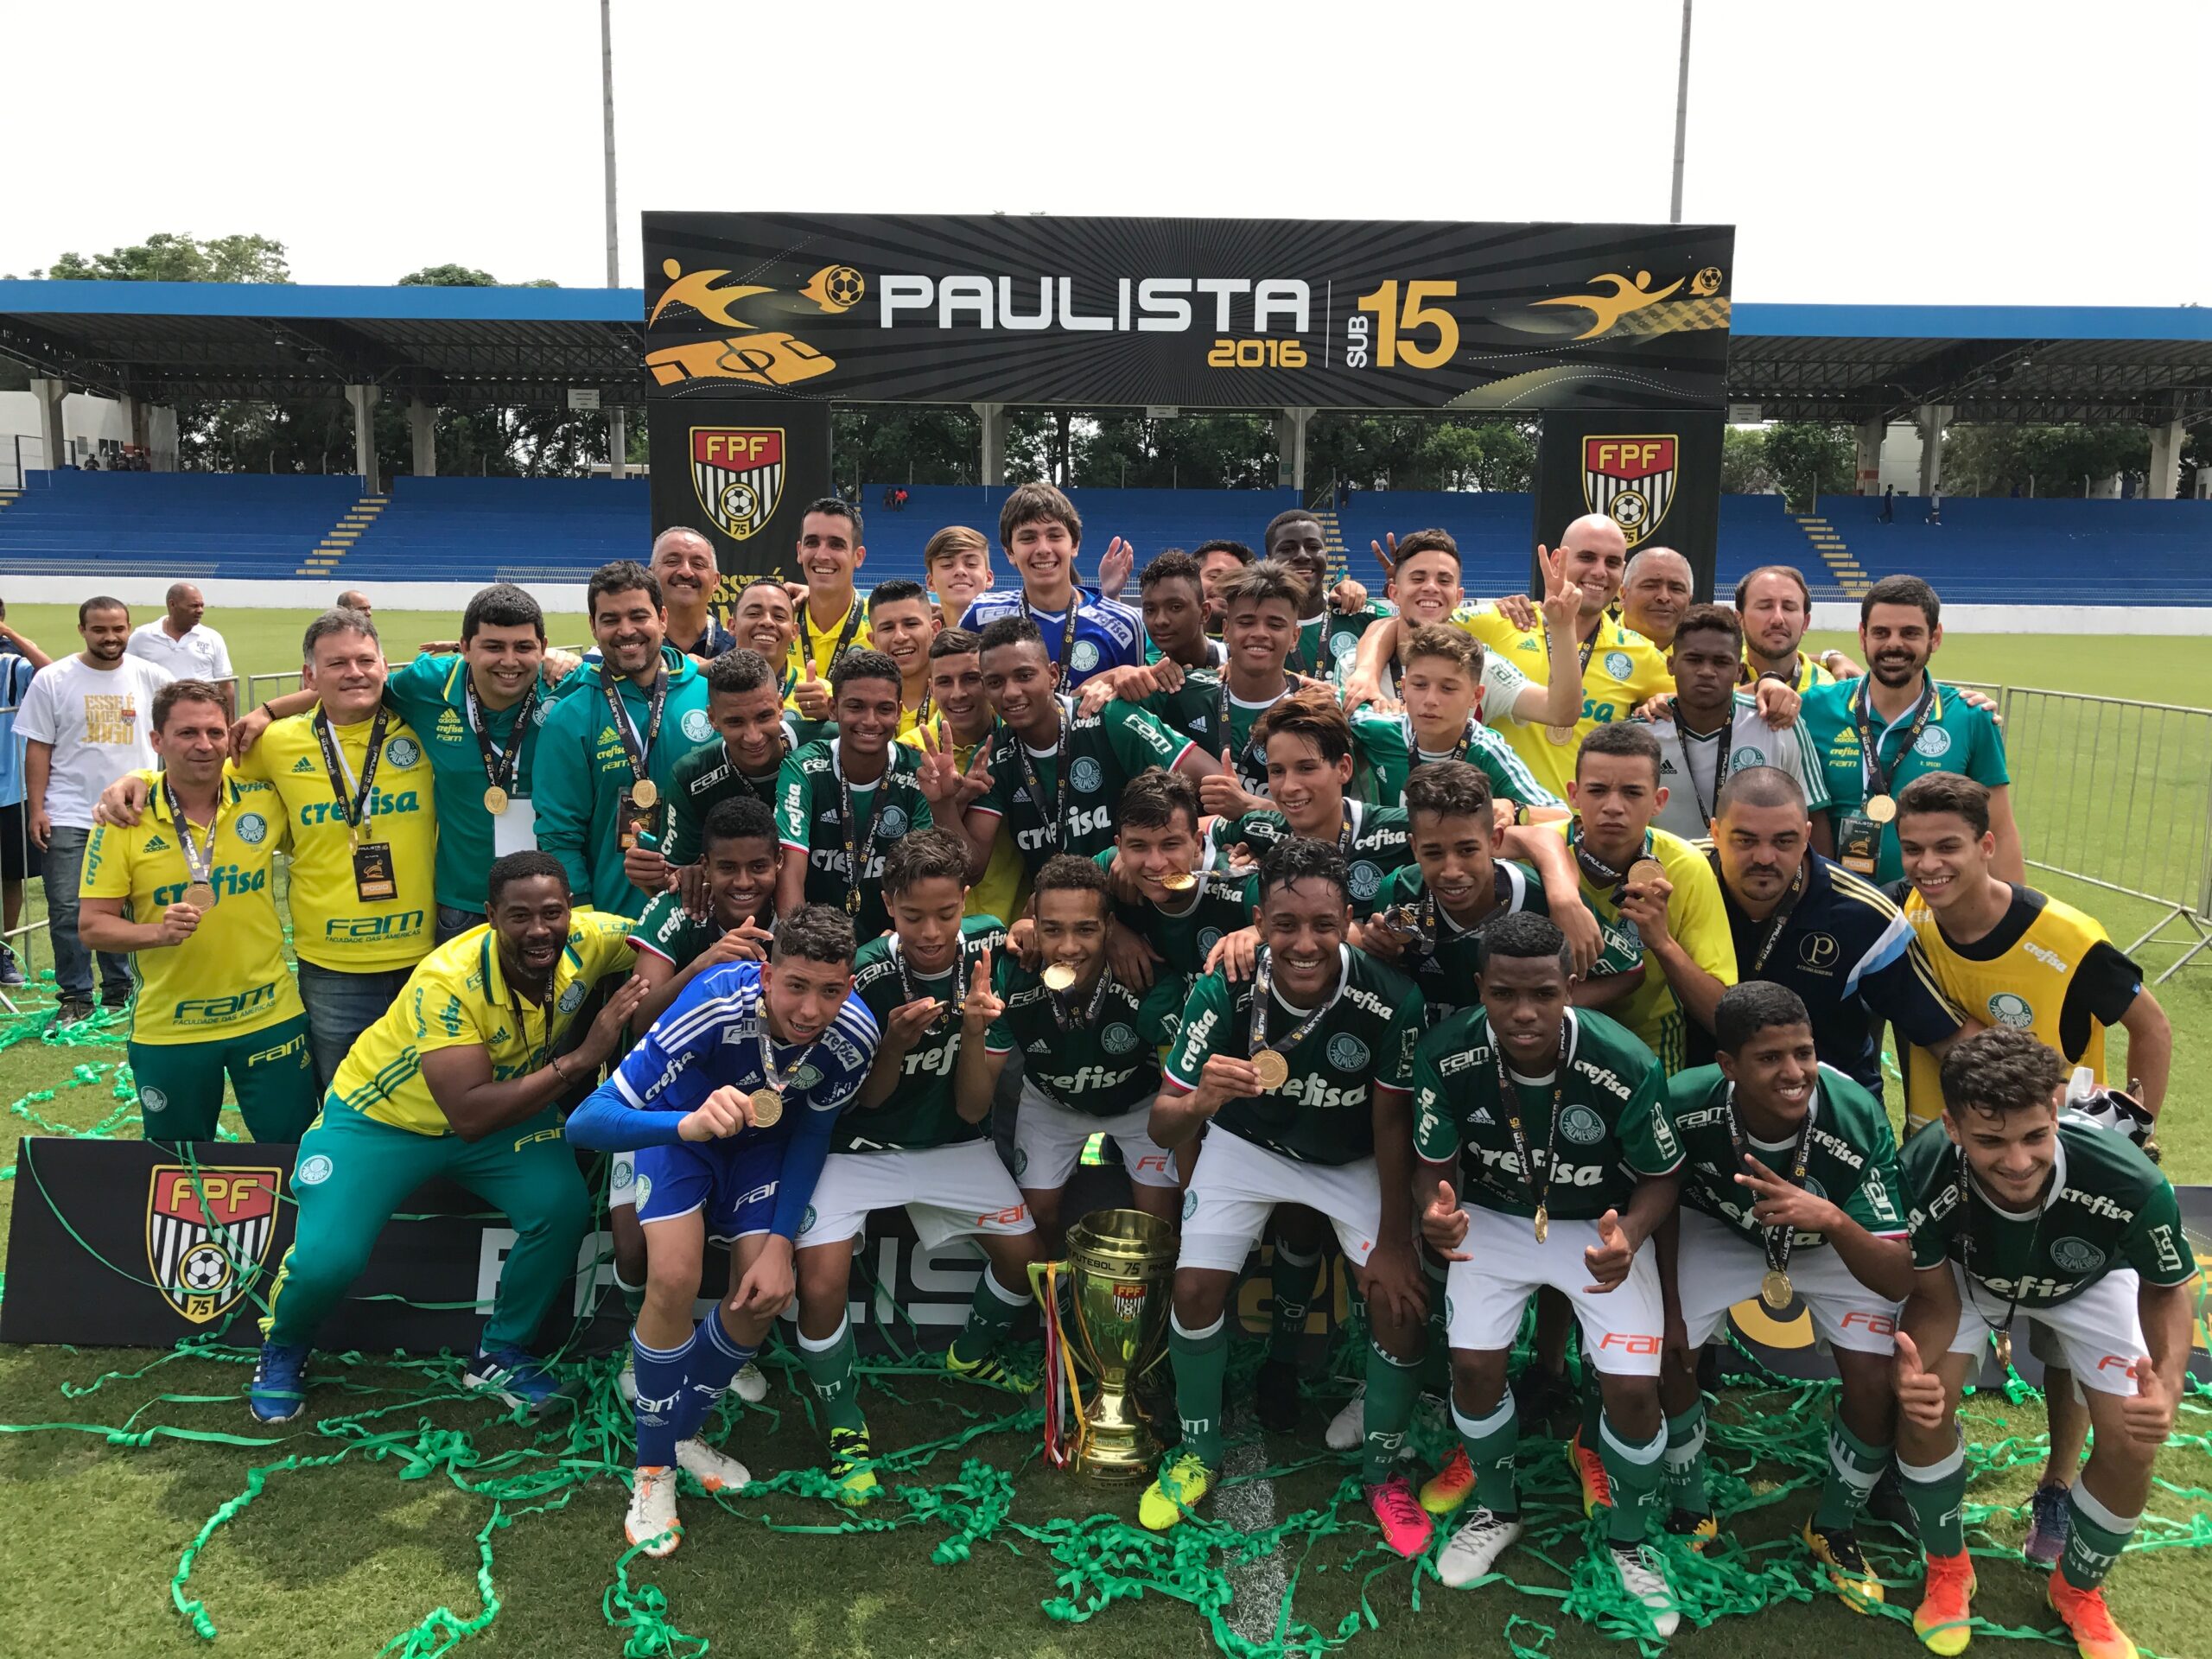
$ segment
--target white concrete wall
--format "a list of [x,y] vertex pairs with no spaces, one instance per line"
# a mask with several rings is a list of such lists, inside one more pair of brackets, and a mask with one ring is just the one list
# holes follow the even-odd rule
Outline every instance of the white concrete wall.
[[[341,588],[359,585],[378,609],[451,610],[456,618],[484,582],[349,582],[341,570],[321,581],[194,578],[211,609],[243,608],[302,609],[327,604]],[[5,598],[11,603],[77,604],[86,595],[82,575],[10,575],[5,580]],[[160,606],[164,602],[168,577],[103,577],[102,590],[129,604]],[[586,613],[586,583],[521,583],[549,613]]]
[[[0,391],[0,486],[18,487],[17,454],[25,470],[41,470],[52,464],[44,454],[37,400],[30,391]],[[71,393],[63,402],[64,430],[73,453],[63,459],[80,465],[85,455],[111,445],[118,448],[131,442],[130,429],[118,400],[81,393]],[[156,470],[168,471],[175,469],[177,441],[175,412],[169,407],[156,405],[149,410],[148,433],[152,465]]]

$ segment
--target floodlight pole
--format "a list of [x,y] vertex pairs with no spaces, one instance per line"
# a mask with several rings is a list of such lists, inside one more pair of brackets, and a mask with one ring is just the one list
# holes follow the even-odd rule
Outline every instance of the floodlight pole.
[[[601,26],[607,283],[610,289],[620,287],[620,276],[611,19],[611,0],[600,0]],[[607,406],[609,477],[619,480],[626,475],[626,425],[625,407],[619,394]]]
[[[1692,20],[1692,0],[1683,0],[1669,223],[1681,223]],[[612,159],[610,127],[610,200]]]

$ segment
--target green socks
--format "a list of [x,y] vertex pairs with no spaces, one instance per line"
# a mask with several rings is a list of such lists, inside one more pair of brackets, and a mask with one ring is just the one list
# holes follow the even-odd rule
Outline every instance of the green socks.
[[2077,1478],[2069,1492],[2070,1530],[2057,1570],[2070,1586],[2085,1592],[2099,1586],[2139,1523],[2141,1514],[2126,1516],[2117,1516],[2085,1488],[2084,1483]]
[[1421,1366],[1421,1360],[1399,1360],[1370,1340],[1365,1371],[1364,1426],[1363,1480],[1369,1487],[1379,1484],[1393,1471],[1410,1420],[1420,1386]]
[[1509,1387],[1491,1414],[1480,1419],[1469,1418],[1453,1401],[1452,1414],[1475,1476],[1477,1503],[1503,1519],[1517,1518],[1519,1503],[1516,1477],[1518,1427],[1516,1401]]
[[1611,1485],[1612,1503],[1608,1518],[1608,1539],[1617,1546],[1639,1544],[1648,1536],[1649,1510],[1664,1478],[1669,1435],[1663,1425],[1645,1444],[1633,1444],[1618,1435],[1609,1418],[1600,1417],[1599,1452]]
[[1203,1331],[1192,1333],[1171,1314],[1169,1351],[1173,1368],[1184,1450],[1198,1457],[1209,1470],[1218,1470],[1223,1458],[1222,1413],[1228,1357],[1228,1339],[1225,1313]]
[[1961,1510],[1967,1480],[1962,1445],[1955,1445],[1948,1455],[1932,1465],[1920,1465],[1900,1461],[1897,1469],[1924,1554],[1932,1558],[1956,1555],[1964,1548]]
[[1302,1256],[1278,1240],[1273,1246],[1270,1274],[1272,1307],[1268,1355],[1270,1359],[1296,1362],[1320,1274],[1321,1258],[1319,1251]]
[[963,1361],[972,1363],[992,1352],[1004,1340],[1014,1321],[1029,1305],[1029,1297],[1018,1292],[1008,1292],[998,1283],[995,1274],[987,1264],[980,1276],[963,1330],[951,1345],[954,1353]]
[[1831,1422],[1828,1446],[1830,1469],[1823,1482],[1813,1524],[1825,1531],[1853,1528],[1890,1457],[1891,1447],[1864,1441],[1849,1429],[1838,1414]]
[[799,1356],[812,1386],[823,1408],[827,1428],[865,1431],[865,1420],[858,1404],[855,1370],[856,1349],[848,1320],[842,1320],[836,1331],[830,1338],[816,1341],[801,1334],[798,1339]]
[[1447,1398],[1450,1391],[1451,1363],[1448,1327],[1447,1264],[1432,1261],[1425,1250],[1420,1258],[1428,1295],[1429,1310],[1427,1330],[1427,1348],[1422,1366],[1421,1382],[1424,1390]]
[[1700,1516],[1710,1514],[1712,1507],[1707,1483],[1706,1415],[1701,1400],[1682,1414],[1668,1417],[1664,1485],[1669,1501],[1672,1508]]

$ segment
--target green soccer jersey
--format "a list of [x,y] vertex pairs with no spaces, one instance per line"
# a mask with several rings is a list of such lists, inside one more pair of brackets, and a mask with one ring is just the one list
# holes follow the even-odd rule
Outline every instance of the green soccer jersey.
[[[838,738],[809,743],[783,761],[778,785],[777,825],[786,855],[806,860],[804,900],[846,909],[855,856],[849,855]],[[853,919],[858,938],[869,940],[891,930],[881,888],[884,859],[890,846],[912,830],[931,827],[931,810],[918,786],[918,752],[909,745],[892,744],[887,771],[873,784],[852,786],[852,843],[861,866],[857,882],[860,901]]]
[[[1160,956],[1166,972],[1191,978],[1201,971],[1206,957],[1225,935],[1252,925],[1257,876],[1233,880],[1218,871],[1207,873],[1202,885],[1169,906],[1146,900],[1116,901],[1115,916],[1127,930],[1149,943]],[[1094,862],[1110,872],[1116,853],[1110,847],[1095,855]]]
[[[1406,1091],[1411,1084],[1413,1052],[1424,1022],[1420,992],[1398,971],[1347,944],[1341,948],[1338,987],[1315,1027],[1285,1052],[1290,1076],[1278,1090],[1227,1102],[1213,1117],[1211,1127],[1299,1161],[1340,1166],[1373,1155],[1373,1090]],[[1166,1084],[1185,1093],[1198,1088],[1207,1058],[1217,1053],[1248,1058],[1252,1052],[1252,1010],[1256,982],[1249,979],[1231,986],[1218,969],[1197,980],[1184,1007],[1179,1028],[1163,1069]],[[1268,1046],[1276,1046],[1313,1011],[1294,1007],[1272,992],[1266,1023]]]
[[[1555,1136],[1552,1123],[1555,1071],[1534,1079],[1513,1074],[1514,1095],[1538,1182],[1550,1147],[1555,1152],[1543,1198],[1551,1217],[1589,1221],[1628,1205],[1639,1176],[1665,1176],[1679,1167],[1682,1154],[1665,1112],[1665,1078],[1656,1056],[1626,1028],[1593,1011],[1570,1009],[1567,1014],[1567,1059]],[[1416,1149],[1424,1160],[1440,1164],[1459,1160],[1461,1198],[1486,1210],[1532,1217],[1537,1202],[1510,1124],[1514,1108],[1502,1101],[1497,1062],[1484,1009],[1460,1012],[1421,1039],[1414,1064]]]
[[1323,678],[1333,678],[1340,672],[1348,672],[1362,637],[1375,623],[1397,615],[1396,607],[1386,601],[1370,601],[1356,612],[1345,613],[1331,607],[1319,615],[1300,620],[1297,641],[1287,664],[1290,671]]
[[725,930],[714,918],[695,916],[685,908],[680,893],[671,890],[654,896],[631,929],[627,938],[634,950],[651,952],[670,962],[678,971],[688,966],[715,943]]
[[1159,692],[1137,702],[1136,705],[1167,728],[1211,754],[1218,755],[1224,745],[1218,719],[1219,677],[1211,669],[1185,669],[1182,684],[1173,691]]
[[[988,1121],[970,1123],[956,1110],[954,1083],[962,1039],[962,1019],[949,1008],[904,1056],[900,1079],[887,1101],[872,1109],[849,1104],[832,1132],[831,1151],[843,1153],[928,1149],[982,1139],[989,1134]],[[885,934],[863,944],[855,957],[854,993],[867,1005],[887,1039],[893,1009],[927,995],[950,1005],[963,999],[976,963],[986,948],[996,953],[1005,945],[1006,928],[996,918],[965,917],[958,959],[946,973],[925,977],[902,963],[895,934]]]
[[1363,710],[1351,720],[1355,752],[1361,763],[1364,797],[1385,804],[1402,805],[1408,779],[1414,765],[1459,759],[1477,766],[1488,777],[1494,797],[1535,808],[1560,806],[1560,801],[1535,778],[1506,741],[1484,723],[1471,721],[1460,745],[1440,753],[1417,747],[1406,716]]
[[[1409,971],[1421,991],[1431,1027],[1477,1001],[1480,935],[1496,918],[1522,910],[1548,915],[1548,903],[1535,873],[1513,861],[1494,861],[1494,906],[1472,925],[1464,928],[1437,906],[1431,929],[1427,891],[1418,864],[1408,863],[1392,872],[1371,904],[1371,916],[1400,905],[1411,908],[1423,919],[1424,941],[1409,946],[1398,961],[1402,971]],[[1633,953],[1610,969],[1601,961],[1599,971],[1619,972],[1635,965],[1641,957]]]
[[[1351,898],[1356,909],[1373,903],[1390,874],[1412,863],[1408,816],[1402,807],[1347,799],[1337,842],[1347,862]],[[1272,810],[1249,813],[1217,831],[1217,843],[1224,854],[1243,841],[1256,861],[1294,834],[1283,815]]]
[[[1842,1072],[1821,1065],[1805,1149],[1804,1190],[1836,1205],[1848,1217],[1873,1236],[1902,1238],[1907,1235],[1897,1154],[1888,1117],[1880,1102]],[[1748,1172],[1737,1160],[1731,1085],[1714,1065],[1680,1072],[1669,1082],[1666,1109],[1684,1158],[1682,1203],[1760,1243],[1769,1230],[1752,1218],[1753,1197],[1733,1177]],[[1795,1135],[1776,1145],[1744,1134],[1747,1154],[1786,1180],[1791,1173],[1797,1143]],[[1827,1241],[1822,1233],[1800,1230],[1794,1236],[1793,1249],[1819,1248]]]
[[1108,971],[1089,995],[1071,995],[1056,1013],[1054,995],[1009,952],[994,962],[995,987],[1006,1008],[988,1035],[988,1052],[997,1056],[1022,1050],[1024,1081],[1061,1106],[1084,1116],[1115,1117],[1151,1103],[1160,1088],[1159,1048],[1170,1039],[1179,1008],[1180,982],[1163,976],[1148,993],[1122,984]]
[[1908,1140],[1900,1159],[1915,1266],[1924,1270],[1948,1260],[1961,1264],[1978,1291],[1977,1309],[1993,1323],[2004,1322],[2009,1306],[2031,1309],[2065,1304],[2115,1268],[2133,1268],[2145,1285],[2172,1286],[2188,1283],[2196,1272],[2172,1186],[2126,1135],[2069,1116],[2060,1120],[2055,1166],[2045,1198],[2038,1208],[2023,1213],[2004,1210],[1961,1174],[1962,1154],[1945,1133],[1933,1124]]
[[[702,747],[677,763],[671,791],[670,836],[662,850],[669,863],[683,867],[697,861],[703,854],[702,823],[713,807],[726,800],[749,796],[773,810],[776,804],[781,764],[755,776],[742,772],[720,741]],[[796,721],[787,716],[784,721],[785,758],[803,747]]]
[[1298,689],[1298,681],[1291,678],[1274,696],[1250,702],[1232,695],[1229,696],[1226,740],[1219,734],[1220,690],[1217,683],[1214,726],[1217,734],[1210,752],[1217,754],[1225,747],[1230,752],[1232,766],[1241,786],[1249,793],[1265,799],[1269,794],[1266,755],[1252,736],[1259,720],[1268,710]]
[[[1067,762],[1066,787],[1060,786],[1059,745],[1042,751],[1028,749],[1026,766],[1020,750],[1027,747],[1001,722],[994,731],[989,766],[992,785],[970,810],[1007,820],[1020,857],[1033,874],[1058,851],[1090,857],[1115,840],[1114,817],[1128,780],[1149,766],[1174,767],[1191,745],[1138,707],[1116,699],[1096,715],[1077,717],[1071,697],[1059,699]],[[1033,775],[1042,803],[1032,798],[1030,779]],[[1051,821],[1058,814],[1057,833]]]

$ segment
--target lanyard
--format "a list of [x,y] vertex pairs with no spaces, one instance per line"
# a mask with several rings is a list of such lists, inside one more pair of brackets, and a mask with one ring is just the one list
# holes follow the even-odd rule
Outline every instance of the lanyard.
[[[1986,1325],[1991,1323],[1980,1309],[1973,1264],[1974,1252],[1972,1224],[1973,1185],[1963,1148],[1953,1148],[1958,1161],[1958,1206],[1961,1217],[1960,1238],[1967,1304]],[[2012,1361],[2011,1329],[2016,1319],[2021,1292],[2021,1281],[2016,1279],[2012,1293],[2007,1300],[2003,1324],[1993,1328],[1999,1365],[2009,1370]],[[2023,1260],[2031,1260],[2039,1240],[2042,1224],[2062,1187],[2057,1171],[2054,1169],[2050,1187],[2037,1209],[2026,1245],[2022,1251]]]
[[1853,709],[1861,746],[1862,783],[1868,798],[1890,794],[1894,767],[1882,763],[1879,746],[1907,720],[1911,721],[1895,763],[1901,766],[1904,757],[1916,747],[1935,706],[1936,687],[1932,677],[1923,671],[1923,689],[1913,709],[1886,725],[1878,738],[1873,733],[1871,718],[1872,673],[1863,677]]
[[[806,1046],[787,1067],[779,1071],[774,1062],[764,992],[758,992],[755,1005],[759,1023],[755,1032],[760,1066],[766,1086],[779,1096],[791,1088],[792,1080],[819,1044],[819,1039]],[[759,1127],[772,1127],[771,1122]]]
[[[1400,716],[1410,770],[1428,762],[1429,753],[1420,747],[1410,715],[1402,713]],[[1457,751],[1445,753],[1442,758],[1471,761],[1476,741],[1476,732],[1480,721],[1471,714],[1466,721]]]
[[[361,774],[356,785],[326,712],[318,710],[314,724],[329,781],[351,839],[359,845],[360,830],[368,819],[374,777],[379,765],[388,720],[387,712],[380,707],[373,716]],[[349,784],[353,785],[350,799],[346,791]]]
[[[1808,1105],[1790,1158],[1788,1183],[1794,1186],[1802,1187],[1809,1157],[1809,1144],[1818,1099],[1817,1084],[1813,1100]],[[1781,1226],[1763,1227],[1765,1256],[1770,1270],[1785,1275],[1796,1236],[1794,1228]],[[1727,1094],[1727,1122],[1737,1171],[1748,1173],[1749,1141],[1735,1098],[1735,1084],[1730,1083]]]
[[[854,639],[861,619],[861,602],[856,594],[845,616],[824,673],[834,669]],[[809,605],[803,601],[798,607],[798,620],[804,643],[804,666],[811,674],[816,662],[817,651]]]
[[[1080,589],[1073,589],[1066,612],[1060,649],[1054,659],[1059,667],[1064,679],[1072,671],[1071,656],[1077,629],[1082,596]],[[1035,626],[1035,616],[1025,590],[1018,595],[1019,613]]]
[[190,824],[166,773],[162,777],[164,798],[179,836],[190,883],[211,884],[221,806],[222,783],[219,780],[216,810],[209,823],[204,848],[194,848]]
[[529,1062],[517,1076],[525,1076],[538,1070],[551,1043],[551,1020],[553,1017],[553,976],[549,974],[545,996],[543,1001],[533,1000],[531,1004],[540,1014],[543,1022],[540,1040],[533,1048],[531,1045],[526,1019],[524,1014],[524,1002],[510,978],[507,984],[511,1009],[516,1020],[518,1035],[529,1052]]
[[1253,1057],[1270,1048],[1284,1054],[1309,1035],[1322,1021],[1344,994],[1350,976],[1341,963],[1337,985],[1328,999],[1272,1045],[1267,1035],[1268,1010],[1273,1001],[1271,952],[1262,946],[1255,966],[1251,1014],[1249,1052]]
[[533,678],[515,712],[515,721],[507,747],[503,752],[490,734],[472,679],[464,676],[464,702],[467,721],[479,746],[488,785],[511,795],[518,771],[523,734],[527,731],[537,693],[538,681]]
[[[949,1012],[956,1020],[964,1014],[964,997],[969,975],[968,938],[963,930],[956,940],[955,961],[950,970],[953,982]],[[921,1000],[917,982],[911,975],[895,931],[891,936],[888,949],[899,969],[903,1001],[911,1002]],[[925,1030],[932,1032],[941,1027],[946,1015],[942,1011]]]
[[[617,680],[602,676],[601,687],[636,784],[648,780],[650,753],[657,739],[664,712],[668,683],[666,670],[658,670],[651,697],[646,729],[641,739],[620,696]],[[639,799],[639,805],[650,807],[652,800]]]
[[849,880],[843,905],[849,915],[858,916],[861,903],[861,885],[865,871],[872,861],[886,798],[896,776],[893,755],[887,753],[883,775],[874,786],[866,838],[856,837],[853,785],[843,766],[841,752],[836,756],[836,769],[841,796],[841,825]]
[[1095,1029],[1105,999],[1114,982],[1110,965],[1102,965],[1096,984],[1087,1010],[1080,1020],[1075,1018],[1062,994],[1047,987],[1052,1010],[1058,1027],[1064,1032],[1077,1029]]
[[[1611,888],[1613,899],[1617,906],[1620,892],[1627,883],[1627,872],[1610,865],[1588,850],[1582,841],[1579,819],[1571,826],[1568,837],[1571,849],[1583,874],[1596,887]],[[1629,861],[1630,868],[1651,852],[1651,837],[1648,830],[1643,843],[1637,855]]]
[[1535,1209],[1535,1233],[1539,1243],[1545,1241],[1548,1230],[1548,1198],[1555,1167],[1555,1151],[1558,1127],[1563,1110],[1564,1087],[1570,1064],[1570,1036],[1574,1022],[1562,1017],[1551,1091],[1550,1118],[1547,1132],[1542,1186],[1539,1189],[1518,1096],[1505,1060],[1502,1042],[1494,1032],[1490,1033],[1502,1106],[1506,1112],[1516,1156]]
[[[1718,802],[1728,776],[1732,748],[1733,707],[1714,734],[1694,734],[1681,719],[1678,697],[1669,697],[1669,708],[1683,758],[1685,773],[1702,823],[1709,831],[1717,812]],[[1693,739],[1700,742],[1711,741],[1716,743],[1712,804],[1709,807],[1698,785],[1689,746]]]
[[[1749,971],[1742,976],[1748,981],[1762,977],[1767,963],[1808,886],[1809,852],[1768,919]],[[1726,890],[1717,851],[1708,855],[1708,862],[1725,894]]]
[[1043,823],[1047,845],[1056,851],[1060,848],[1069,785],[1069,750],[1073,718],[1072,707],[1054,700],[1059,714],[1059,729],[1057,741],[1055,798],[1050,818],[1046,818],[1044,791],[1039,780],[1027,741],[1008,728],[1032,804]]

